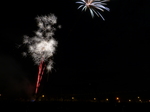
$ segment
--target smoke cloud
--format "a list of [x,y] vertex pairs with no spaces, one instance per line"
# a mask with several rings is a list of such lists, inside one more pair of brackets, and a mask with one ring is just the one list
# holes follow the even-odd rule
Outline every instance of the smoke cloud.
[[0,94],[2,94],[4,96],[11,98],[27,98],[31,97],[34,91],[34,88],[31,82],[28,80],[27,73],[25,73],[21,67],[21,64],[18,62],[13,58],[7,55],[0,55]]

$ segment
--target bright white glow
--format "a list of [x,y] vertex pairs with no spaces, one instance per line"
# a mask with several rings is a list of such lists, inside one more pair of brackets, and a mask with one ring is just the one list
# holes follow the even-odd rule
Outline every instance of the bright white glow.
[[54,34],[54,32],[56,29],[52,26],[57,23],[57,19],[55,15],[51,14],[47,16],[39,16],[35,19],[37,20],[38,29],[39,30],[35,31],[35,35],[34,37],[30,37],[25,35],[24,37],[23,44],[26,44],[28,47],[28,52],[25,52],[22,54],[27,55],[27,54],[31,55],[35,63],[36,64],[38,65],[42,62],[40,61],[46,62],[46,67],[47,71],[50,71],[52,67],[52,65],[53,63],[51,58],[55,52],[58,42],[53,38]]
[[108,9],[110,8],[103,6],[108,4],[104,3],[110,1],[108,0],[81,0],[75,3],[79,3],[81,5],[77,8],[80,9],[78,8],[82,8],[82,12],[83,10],[87,11],[85,10],[89,9],[91,15],[93,18],[95,13],[98,17],[100,17],[104,20],[105,20],[99,11],[103,11],[104,13],[104,10],[110,11],[110,9]]

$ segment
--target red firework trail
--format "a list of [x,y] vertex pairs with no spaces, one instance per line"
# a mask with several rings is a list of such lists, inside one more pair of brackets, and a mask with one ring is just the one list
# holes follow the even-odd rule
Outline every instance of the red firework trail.
[[42,78],[45,68],[44,62],[42,60],[41,63],[39,65],[38,77],[37,78],[36,87],[35,94],[37,94],[39,86],[40,86],[40,81],[41,83]]

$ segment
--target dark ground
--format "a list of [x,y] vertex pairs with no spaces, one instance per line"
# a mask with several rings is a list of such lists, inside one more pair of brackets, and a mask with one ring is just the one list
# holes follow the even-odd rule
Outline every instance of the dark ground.
[[90,111],[95,112],[93,111],[110,112],[134,112],[138,111],[145,112],[149,112],[150,110],[149,105],[150,107],[150,104],[148,103],[101,103],[81,102],[27,102],[18,102],[12,103],[14,102],[8,103],[2,103],[1,106],[1,112],[7,112],[11,110],[11,111],[18,112],[40,112],[55,111],[64,112],[69,111],[73,112],[80,111]]

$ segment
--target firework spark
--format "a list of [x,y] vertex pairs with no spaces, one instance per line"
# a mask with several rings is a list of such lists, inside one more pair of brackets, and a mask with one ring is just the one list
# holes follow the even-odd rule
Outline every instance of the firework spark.
[[108,4],[104,3],[110,1],[108,0],[81,0],[75,3],[79,3],[81,5],[77,8],[80,9],[78,8],[82,8],[82,12],[83,10],[87,11],[85,10],[89,9],[91,16],[94,17],[94,13],[99,17],[100,17],[104,20],[105,20],[99,11],[100,9],[100,11],[104,11],[105,10],[110,11],[110,9],[108,9],[110,8],[103,6]]
[[51,14],[47,16],[38,16],[36,19],[38,27],[38,29],[35,33],[35,36],[31,38],[25,35],[23,40],[23,44],[26,44],[28,46],[28,50],[27,53],[23,53],[26,55],[27,54],[31,55],[35,63],[36,64],[40,67],[39,68],[37,80],[35,93],[39,92],[38,91],[39,85],[40,87],[40,82],[42,79],[43,74],[45,69],[49,72],[52,68],[53,60],[52,62],[52,57],[55,52],[58,42],[53,38],[54,34],[54,32],[56,29],[52,26],[57,23],[57,19],[55,15],[53,14]]

